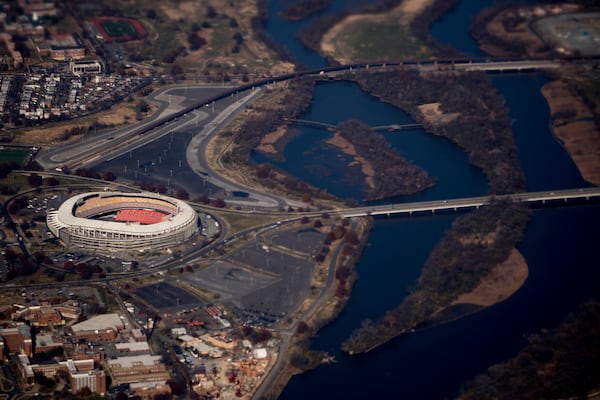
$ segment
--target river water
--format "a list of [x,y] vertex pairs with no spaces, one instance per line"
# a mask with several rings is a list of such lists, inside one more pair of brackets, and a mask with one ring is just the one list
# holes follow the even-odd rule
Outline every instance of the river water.
[[[376,319],[402,301],[407,289],[414,284],[430,251],[454,219],[454,215],[378,218],[357,268],[359,277],[347,306],[337,320],[322,330],[312,343],[313,348],[335,355],[338,362],[292,378],[280,399],[360,399],[367,398],[420,399],[442,399],[456,397],[462,383],[493,364],[514,356],[526,343],[525,336],[557,325],[571,309],[596,295],[600,272],[594,262],[598,257],[594,252],[600,232],[600,206],[589,205],[535,210],[519,248],[529,264],[529,276],[523,287],[509,299],[478,313],[439,327],[399,338],[365,355],[349,357],[339,351],[340,343],[365,319]],[[528,190],[545,190],[590,186],[581,177],[571,159],[549,131],[549,108],[539,90],[546,80],[539,74],[495,75],[491,79],[508,106]],[[437,178],[437,186],[408,200],[429,200],[486,194],[487,186],[483,173],[469,164],[466,155],[449,141],[415,130],[399,134],[387,134],[387,139],[399,152]],[[322,142],[331,133],[311,128],[302,128],[302,133],[287,146],[284,161],[272,162],[302,178],[341,197],[361,200],[360,189],[345,172],[346,158]],[[359,119],[372,126],[411,121],[409,116],[363,92],[354,83],[334,82],[317,85],[313,107],[301,118],[334,124],[345,119]],[[433,35],[467,54],[483,56],[466,32],[470,18],[483,8],[498,1],[464,0],[432,27]],[[301,62],[310,67],[326,65],[323,60],[297,43],[293,33],[307,22],[287,24],[275,15],[285,1],[271,0],[269,28],[273,37],[295,54]],[[333,10],[357,7],[365,2],[336,0]],[[256,156],[256,161],[267,161],[264,157]]]

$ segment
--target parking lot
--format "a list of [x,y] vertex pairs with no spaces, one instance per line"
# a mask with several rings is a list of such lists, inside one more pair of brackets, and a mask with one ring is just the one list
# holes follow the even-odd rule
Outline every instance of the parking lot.
[[313,227],[296,227],[298,228],[279,231],[263,236],[259,240],[250,242],[231,252],[222,260],[215,262],[208,267],[187,276],[187,281],[202,288],[219,293],[222,297],[222,301],[233,309],[241,321],[250,326],[269,327],[275,324],[285,316],[296,310],[308,294],[314,267],[313,257],[320,249],[323,242],[324,234]]
[[150,304],[157,309],[162,311],[183,308],[196,305],[200,302],[193,294],[179,287],[174,286],[167,282],[160,282],[155,284],[138,288],[136,291],[136,295],[146,302]]

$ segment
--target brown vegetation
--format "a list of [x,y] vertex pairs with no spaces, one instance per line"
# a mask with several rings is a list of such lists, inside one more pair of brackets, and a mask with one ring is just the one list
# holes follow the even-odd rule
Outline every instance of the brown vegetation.
[[407,194],[412,194],[432,186],[434,182],[425,171],[409,162],[394,150],[390,146],[383,136],[359,121],[351,120],[342,122],[338,125],[336,135],[328,142],[341,148],[344,153],[353,156],[355,163],[359,165],[362,173],[365,177],[367,185],[365,192],[367,200],[382,199]]
[[541,90],[549,104],[551,113],[551,124],[554,135],[558,138],[570,155],[585,180],[596,185],[600,185],[600,130],[594,118],[595,112],[585,103],[584,99],[577,93],[572,84],[564,80],[557,80],[546,84]]

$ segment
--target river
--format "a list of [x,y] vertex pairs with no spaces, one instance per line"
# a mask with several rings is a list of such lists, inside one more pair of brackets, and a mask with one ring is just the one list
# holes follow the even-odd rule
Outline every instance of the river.
[[[598,259],[595,250],[600,232],[600,206],[590,205],[535,210],[519,248],[530,266],[529,276],[523,287],[509,299],[488,309],[445,325],[398,338],[365,355],[349,357],[339,351],[340,344],[366,317],[375,320],[402,301],[407,289],[414,284],[430,251],[454,219],[454,215],[385,218],[377,219],[365,250],[357,266],[358,278],[348,305],[337,320],[322,330],[312,342],[312,347],[335,355],[338,362],[292,378],[280,399],[359,399],[368,398],[421,399],[442,399],[456,397],[462,383],[493,364],[512,357],[526,344],[526,336],[557,325],[573,307],[596,295],[600,271],[590,260]],[[508,107],[528,190],[545,190],[589,186],[581,177],[570,158],[549,130],[549,109],[539,90],[546,79],[539,74],[492,75],[492,81]],[[436,187],[411,199],[426,200],[479,195],[488,191],[482,172],[469,165],[467,156],[450,142],[417,129],[403,134],[387,134],[387,138],[397,150],[438,179]],[[302,133],[287,146],[284,161],[275,163],[303,179],[340,196],[361,200],[360,188],[345,173],[346,158],[322,142],[330,133],[316,129],[302,128]],[[346,119],[357,118],[372,126],[411,121],[407,115],[363,92],[353,83],[335,82],[317,85],[313,106],[302,118],[335,124]],[[499,2],[492,0],[464,0],[431,27],[433,35],[467,54],[482,55],[466,32],[470,18],[483,8]],[[270,0],[269,28],[273,37],[295,54],[301,62],[310,67],[325,66],[324,60],[297,43],[293,33],[308,22],[288,24],[275,15],[285,1]],[[333,10],[357,7],[364,2],[336,0]],[[256,161],[266,161],[258,155]]]

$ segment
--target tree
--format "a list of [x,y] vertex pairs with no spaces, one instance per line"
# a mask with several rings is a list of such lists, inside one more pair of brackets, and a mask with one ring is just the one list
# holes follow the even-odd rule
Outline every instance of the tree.
[[31,173],[28,177],[28,184],[32,187],[38,187],[42,185],[43,181],[41,176],[35,173]]
[[202,194],[198,196],[197,201],[204,204],[209,204],[210,202],[210,201],[209,197],[204,194]]
[[144,114],[150,111],[149,105],[145,100],[141,100],[137,103],[136,108],[136,112],[142,114]]
[[211,19],[216,17],[217,15],[217,13],[214,7],[212,6],[208,6],[206,12],[206,17]]
[[224,208],[226,205],[224,199],[220,198],[216,198],[213,202],[214,207],[220,208]]
[[45,184],[48,186],[57,186],[61,183],[54,177],[48,177],[47,179],[46,177]]
[[344,236],[344,240],[348,243],[352,245],[357,245],[359,242],[359,238],[356,232],[352,230],[348,230]]
[[188,200],[189,198],[189,193],[184,189],[178,189],[175,195],[178,199],[184,200]]
[[184,71],[183,72],[183,68],[179,65],[180,64],[174,63],[173,64],[171,67],[171,74],[174,75],[182,75]]
[[309,329],[309,325],[304,321],[299,321],[297,326],[296,331],[298,334],[302,334],[307,332]]
[[346,232],[346,230],[343,226],[339,225],[334,228],[333,232],[335,239],[339,239],[343,238]]
[[111,171],[106,171],[103,175],[103,180],[112,182],[116,180],[116,175]]
[[237,45],[241,45],[243,42],[243,36],[240,32],[236,32],[233,36],[233,38]]
[[190,50],[197,50],[201,48],[203,46],[208,43],[206,39],[198,35],[197,31],[193,31],[187,35],[187,40],[190,46]]
[[67,261],[63,264],[63,268],[67,271],[71,271],[75,269],[75,265],[72,260],[71,262],[70,260],[68,261]]

